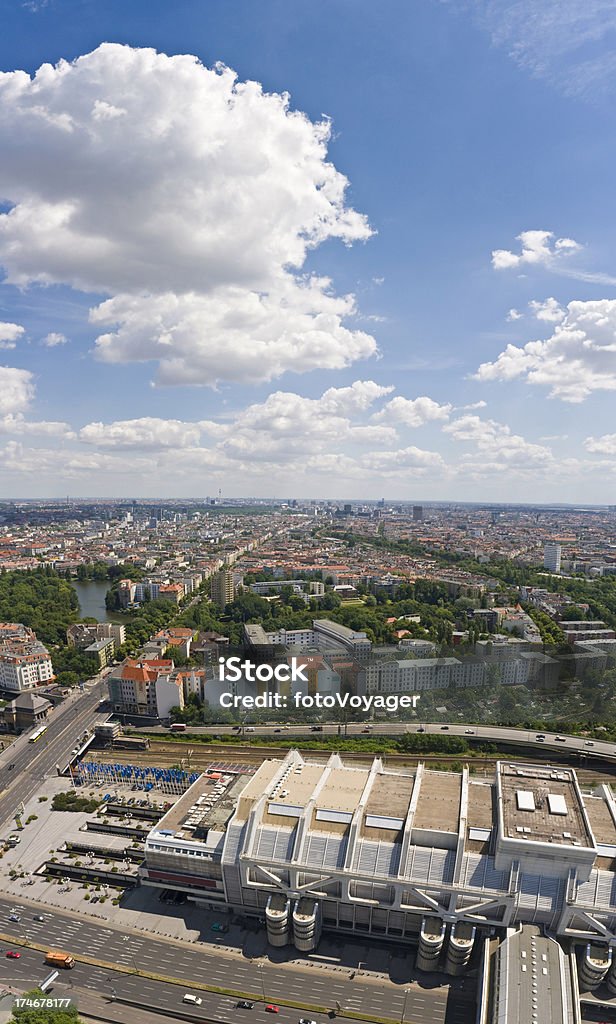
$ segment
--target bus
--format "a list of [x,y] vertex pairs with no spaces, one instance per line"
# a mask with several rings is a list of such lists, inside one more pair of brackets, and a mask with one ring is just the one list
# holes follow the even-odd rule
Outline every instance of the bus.
[[170,727],[171,731],[180,732],[186,731],[187,727],[186,723],[173,723]]
[[47,725],[42,725],[33,732],[29,739],[29,743],[34,743],[38,741],[41,737],[47,730]]

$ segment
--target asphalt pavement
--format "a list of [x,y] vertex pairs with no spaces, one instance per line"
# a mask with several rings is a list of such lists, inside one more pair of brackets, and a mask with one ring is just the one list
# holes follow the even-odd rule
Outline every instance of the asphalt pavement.
[[[264,1021],[264,1003],[287,999],[303,1006],[339,1007],[347,1011],[419,1024],[465,1024],[474,1012],[475,979],[456,979],[451,986],[443,986],[432,976],[424,982],[397,984],[386,978],[357,974],[348,970],[307,960],[306,966],[278,965],[266,959],[249,960],[240,953],[194,944],[160,940],[133,932],[126,933],[81,919],[78,915],[45,910],[43,922],[33,921],[40,909],[34,902],[0,899],[0,933],[14,938],[1,949],[13,948],[23,953],[18,961],[0,956],[0,982],[16,984],[18,978],[27,986],[39,983],[47,973],[43,953],[17,944],[32,942],[123,967],[129,974],[78,963],[74,970],[62,974],[62,985],[141,1001],[143,1005],[152,1005],[171,1010],[180,1007],[183,993],[193,991],[204,1000],[199,1010],[202,1016],[226,1021],[247,1015],[247,1021]],[[192,988],[200,983],[251,995],[256,1003],[252,1011],[240,1011],[234,1007],[238,999]],[[296,1024],[300,1016],[308,1016],[318,1024],[325,1024],[326,1014],[281,1007],[278,1019],[285,1024]],[[138,976],[138,971],[181,979],[181,986]],[[9,922],[9,915],[18,908],[20,922]]]
[[[29,743],[26,737],[20,739],[3,752],[0,758],[0,828],[12,817],[21,802],[26,803],[37,791],[44,777],[51,772],[55,774],[56,766],[65,767],[72,750],[81,738],[86,728],[91,728],[96,720],[98,703],[106,691],[106,679],[97,679],[87,690],[72,695],[49,716],[47,730],[35,744]],[[101,721],[109,715],[105,714]]]
[[[470,742],[484,741],[540,750],[546,748],[563,753],[581,754],[590,759],[603,759],[616,762],[616,746],[614,742],[569,735],[565,733],[541,732],[488,725],[474,725],[455,723],[408,723],[392,720],[388,722],[375,722],[367,725],[366,721],[349,723],[345,726],[338,723],[324,723],[316,733],[313,726],[291,724],[283,726],[273,724],[254,726],[243,732],[227,725],[189,726],[187,732],[220,735],[232,734],[242,738],[244,744],[249,744],[252,736],[272,736],[273,743],[294,736],[314,736],[315,740],[324,735],[336,735],[352,737],[364,735],[402,735],[406,733],[463,737]],[[141,731],[160,733],[161,738],[169,735],[169,729],[158,726],[142,726]]]

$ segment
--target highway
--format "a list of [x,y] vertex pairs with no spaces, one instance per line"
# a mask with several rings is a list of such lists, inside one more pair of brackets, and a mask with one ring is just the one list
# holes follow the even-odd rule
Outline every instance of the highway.
[[[125,932],[82,919],[78,915],[44,909],[44,922],[35,922],[33,916],[42,910],[31,901],[2,898],[0,902],[0,932],[16,939],[9,945],[2,943],[2,952],[11,947],[23,953],[19,961],[0,956],[0,982],[26,985],[41,981],[47,972],[42,953],[16,944],[30,942],[123,966],[134,973],[128,975],[82,964],[62,977],[62,982],[74,987],[122,996],[166,1009],[180,1009],[183,993],[198,990],[190,986],[201,983],[254,995],[254,1011],[235,1010],[236,998],[199,991],[204,1004],[190,1011],[224,1021],[246,1014],[248,1021],[264,1024],[264,1003],[287,999],[300,1004],[336,1008],[336,1001],[346,1011],[402,1020],[416,1024],[464,1024],[474,1016],[474,979],[455,979],[450,988],[395,983],[378,977],[354,976],[348,968],[336,971],[315,962],[301,966],[250,960],[240,954],[205,946],[160,940],[138,932]],[[180,987],[138,976],[137,970],[181,979],[185,984]],[[282,1007],[278,1019],[285,1024],[297,1024],[301,1011]],[[310,1018],[324,1024],[327,1016],[309,1011]],[[19,907],[20,922],[11,922],[8,915]],[[405,949],[395,955],[406,959],[413,954]]]
[[[71,696],[51,713],[47,723],[48,729],[35,744],[27,742],[27,732],[0,755],[0,827],[12,818],[21,801],[27,802],[38,790],[44,777],[50,773],[55,773],[56,765],[65,767],[71,752],[83,735],[86,728],[91,728],[97,717],[96,710],[101,697],[106,694],[106,677],[98,677],[90,688]],[[100,720],[108,718],[106,713]]]
[[[484,741],[496,744],[540,748],[585,755],[590,758],[596,756],[608,758],[616,763],[616,744],[612,741],[605,741],[553,732],[539,733],[534,730],[525,730],[487,725],[474,725],[454,723],[408,723],[392,721],[388,722],[376,722],[367,730],[366,722],[348,723],[346,727],[335,723],[324,724],[316,733],[311,726],[290,724],[286,726],[274,725],[254,726],[248,731],[241,732],[228,725],[212,725],[205,727],[188,727],[188,732],[196,734],[217,735],[233,734],[241,737],[244,744],[249,743],[251,736],[271,736],[281,740],[294,736],[314,736],[315,740],[321,735],[338,735],[351,737],[367,735],[402,735],[406,733],[420,733],[428,735],[457,736],[470,741]],[[166,737],[172,735],[164,726],[142,730]],[[230,745],[227,749],[231,754],[233,749]]]

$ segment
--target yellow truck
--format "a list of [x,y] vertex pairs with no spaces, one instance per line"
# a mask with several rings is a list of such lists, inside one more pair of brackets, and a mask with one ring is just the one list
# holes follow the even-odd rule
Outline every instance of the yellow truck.
[[75,961],[74,957],[67,953],[58,951],[50,951],[46,953],[45,959],[45,963],[51,966],[58,968],[69,969],[75,967]]

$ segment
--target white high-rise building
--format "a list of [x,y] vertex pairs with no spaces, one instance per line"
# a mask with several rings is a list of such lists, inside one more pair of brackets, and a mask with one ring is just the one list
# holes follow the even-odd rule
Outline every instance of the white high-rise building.
[[558,543],[546,543],[544,546],[544,568],[548,569],[549,571],[559,573],[561,565],[561,545]]

